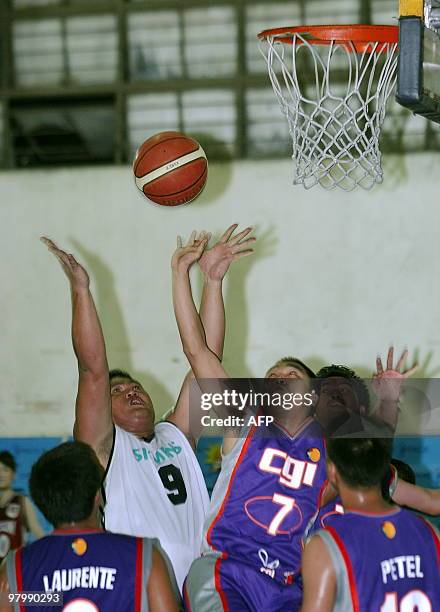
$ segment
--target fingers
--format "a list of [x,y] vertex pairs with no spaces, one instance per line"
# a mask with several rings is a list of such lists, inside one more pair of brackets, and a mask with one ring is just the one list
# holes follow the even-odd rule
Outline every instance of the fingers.
[[416,370],[417,372],[418,366],[419,368],[418,364],[415,364],[414,366],[404,372],[403,371],[403,376],[406,378],[410,377]]
[[376,361],[377,374],[382,374],[383,372],[383,368],[382,361],[380,356],[377,356]]
[[219,243],[225,244],[224,243],[228,242],[228,241],[232,234],[238,226],[238,224],[233,224],[225,231],[219,240]]
[[69,257],[73,258],[74,263],[77,265],[76,261],[73,257],[73,255],[69,255],[64,251],[56,246],[56,244],[50,239],[46,237],[41,237],[40,240],[46,245],[50,252],[54,254],[61,263],[65,266],[70,266],[70,262]]
[[249,249],[250,245],[256,241],[256,237],[251,237],[239,243],[232,246],[231,251],[234,254],[248,250],[253,253],[253,249]]
[[388,351],[387,360],[387,368],[388,370],[392,370],[393,368],[394,348],[393,346],[390,346]]
[[55,254],[59,254],[61,253],[66,254],[62,249],[58,248],[56,244],[50,239],[46,237],[43,236],[39,239],[48,247],[49,251]]
[[240,232],[229,241],[230,246],[231,245],[235,245],[238,243],[251,232],[253,231],[253,228],[249,227]]
[[56,245],[55,244],[52,240],[45,236],[41,236],[40,239],[40,241],[44,243],[49,249],[57,249]]
[[246,249],[248,250],[241,251],[234,254],[232,259],[234,260],[234,261],[252,254],[254,252],[253,249]]
[[399,359],[396,366],[396,370],[399,372],[400,372],[406,359],[408,354],[408,350],[406,349],[405,349]]
[[193,230],[190,236],[186,245],[187,246],[191,246],[193,245],[197,235],[197,232],[194,230]]
[[210,237],[210,235],[211,234],[202,232],[201,237],[196,241],[194,245],[196,248],[196,252],[199,258],[202,254],[205,249]]
[[[186,247],[197,246],[201,240],[209,240],[211,236],[211,232],[202,231],[198,233],[196,230],[193,230],[185,246]],[[177,248],[182,248],[183,246],[182,240],[181,236],[177,236]]]

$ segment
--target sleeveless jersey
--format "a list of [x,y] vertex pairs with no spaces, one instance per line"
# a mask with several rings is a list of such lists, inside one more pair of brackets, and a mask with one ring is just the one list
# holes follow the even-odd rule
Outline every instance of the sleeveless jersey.
[[155,426],[154,437],[150,442],[146,442],[116,426],[114,444],[104,482],[104,525],[107,531],[142,537],[157,537],[171,561],[180,589],[193,560],[200,555],[204,521],[209,503],[209,498],[201,470],[194,452],[186,438],[174,424],[163,422]]
[[384,515],[366,514],[349,511],[342,515],[334,514],[325,519],[326,528],[318,533],[325,543],[331,556],[337,579],[337,591],[334,612],[405,612],[409,611],[432,612],[440,610],[440,540],[433,527],[421,517],[407,510],[400,508]]
[[326,527],[326,519],[334,514],[340,515],[344,514],[344,510],[340,496],[336,496],[333,500],[324,506],[320,507],[318,513],[311,520],[305,531],[304,538],[302,539],[306,540],[318,531]]
[[[340,496],[338,494],[331,502],[320,508],[318,514],[310,522],[306,530],[304,538],[305,540],[315,533],[319,530],[325,528],[327,518],[334,514],[344,514],[344,510]],[[382,483],[382,493],[385,498],[391,498],[390,492],[396,478],[396,470],[392,464],[388,473]]]
[[[59,612],[64,609],[78,610],[81,601],[83,611],[148,612],[148,605],[146,589],[151,568],[152,546],[158,542],[93,530],[81,532],[64,531],[60,530],[10,554],[7,559],[7,572],[10,592],[50,592],[63,594],[63,608],[52,606],[39,606],[38,610]],[[28,606],[19,608],[17,605],[17,610],[35,610]]]
[[247,437],[237,442],[231,452],[223,459],[222,468],[212,495],[212,504],[207,518],[204,552],[216,551],[224,557],[231,557],[251,565],[259,571],[282,584],[292,584],[299,572],[302,548],[301,541],[305,528],[318,509],[323,488],[326,482],[325,447],[321,429],[317,422],[309,418],[294,436],[274,425],[274,437],[267,438],[267,427],[264,435],[258,435],[258,427],[251,428]]
[[21,495],[14,495],[8,503],[4,507],[0,506],[0,562],[5,558],[9,551],[19,548],[23,543],[23,534],[24,530],[23,519],[23,503]]

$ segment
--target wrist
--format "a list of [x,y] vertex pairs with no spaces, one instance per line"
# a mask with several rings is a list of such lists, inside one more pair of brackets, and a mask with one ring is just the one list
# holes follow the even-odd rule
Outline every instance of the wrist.
[[209,275],[204,275],[204,285],[207,286],[220,287],[222,286],[223,278],[222,279],[218,279],[209,277]]
[[79,297],[83,296],[87,296],[90,294],[90,290],[89,285],[85,286],[81,285],[71,285],[71,291],[74,296],[79,296]]
[[190,266],[186,264],[176,263],[178,264],[172,264],[172,273],[174,277],[179,277],[188,275]]

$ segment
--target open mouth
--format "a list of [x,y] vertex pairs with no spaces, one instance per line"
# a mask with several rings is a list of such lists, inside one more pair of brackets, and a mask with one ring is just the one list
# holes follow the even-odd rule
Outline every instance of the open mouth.
[[145,404],[145,403],[141,398],[135,397],[130,399],[130,406],[144,406]]

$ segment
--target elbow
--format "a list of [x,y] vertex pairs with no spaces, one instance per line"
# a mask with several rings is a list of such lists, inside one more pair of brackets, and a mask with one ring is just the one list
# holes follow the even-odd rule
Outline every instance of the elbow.
[[187,358],[192,369],[194,370],[194,366],[198,363],[203,356],[205,349],[206,351],[206,346],[201,343],[195,342],[191,342],[189,343],[184,343],[183,348],[184,353]]
[[190,344],[185,344],[183,345],[183,349],[184,353],[191,365],[196,361],[200,354],[200,349],[196,344],[188,343]]

